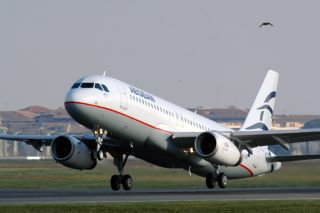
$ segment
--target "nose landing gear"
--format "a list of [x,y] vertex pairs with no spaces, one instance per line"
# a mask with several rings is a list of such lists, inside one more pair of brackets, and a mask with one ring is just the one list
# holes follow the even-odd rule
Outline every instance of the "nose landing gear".
[[106,154],[101,148],[103,141],[104,137],[107,135],[107,131],[101,128],[94,128],[93,131],[92,131],[95,138],[96,144],[96,148],[92,153],[92,159],[94,160],[98,159],[100,161],[106,158]]
[[[112,190],[117,191],[121,188],[121,184],[123,188],[125,190],[130,190],[132,187],[132,180],[131,176],[127,174],[123,176],[123,173],[124,167],[128,159],[129,155],[130,154],[125,154],[124,156],[121,151],[114,149],[112,149],[108,151],[113,157],[114,158],[113,162],[115,166],[116,166],[119,173],[119,175],[113,175],[111,178],[110,183]],[[104,138],[107,134],[107,131],[101,128],[94,128],[92,131],[95,138],[96,144],[96,149],[93,150],[92,155],[92,159],[97,160],[102,160],[107,157],[106,156],[106,152],[105,152],[101,149]]]

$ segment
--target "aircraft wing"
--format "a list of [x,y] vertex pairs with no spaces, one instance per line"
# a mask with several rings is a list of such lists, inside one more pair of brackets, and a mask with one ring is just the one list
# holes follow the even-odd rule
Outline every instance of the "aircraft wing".
[[320,155],[297,155],[293,156],[279,156],[269,157],[266,159],[270,162],[281,162],[294,161],[305,160],[320,159]]
[[0,135],[0,139],[2,140],[17,141],[22,141],[27,143],[30,142],[37,142],[42,143],[46,145],[50,145],[53,139],[58,136],[50,135]]
[[297,130],[290,130],[278,131],[274,130],[268,131],[239,131],[231,133],[230,138],[240,142],[244,143],[250,147],[264,146],[273,145],[280,145],[285,148],[288,148],[291,143],[305,142],[316,141],[320,141],[320,129],[299,129]]
[[[8,135],[1,135],[0,133],[0,140],[17,141],[25,142],[26,144],[31,145],[36,149],[41,152],[42,152],[42,147],[45,146],[50,146],[52,141],[57,137],[60,135]],[[85,134],[81,135],[70,135],[75,138],[76,138],[81,141],[88,143],[95,142],[95,138],[93,135],[89,134]],[[103,141],[103,145],[110,147],[118,147],[116,143],[115,144],[113,139],[106,136]]]
[[[267,131],[246,131],[224,132],[218,132],[221,134],[231,139],[232,140],[249,147],[252,148],[259,146],[280,145],[285,149],[289,149],[289,144],[293,143],[304,142],[316,141],[320,141],[320,129],[300,129],[298,130],[289,130],[279,131],[275,130]],[[181,148],[189,148],[194,146],[194,142],[196,138],[202,132],[177,132],[170,135],[169,141],[172,141],[176,147]]]

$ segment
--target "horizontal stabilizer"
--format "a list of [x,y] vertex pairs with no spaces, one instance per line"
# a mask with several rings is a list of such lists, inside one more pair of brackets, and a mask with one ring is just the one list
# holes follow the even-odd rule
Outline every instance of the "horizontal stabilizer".
[[320,155],[297,155],[293,156],[276,156],[267,158],[268,161],[271,162],[281,162],[294,161],[305,160],[320,159]]

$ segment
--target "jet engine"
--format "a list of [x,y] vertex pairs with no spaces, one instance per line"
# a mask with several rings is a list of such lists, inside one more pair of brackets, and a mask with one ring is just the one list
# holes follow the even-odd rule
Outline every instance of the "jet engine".
[[88,170],[92,169],[96,166],[97,162],[97,161],[92,159],[91,155],[92,151],[86,144],[74,137],[65,135],[63,136],[59,136],[55,138],[52,142],[51,147],[51,153],[54,160],[67,167],[75,169],[83,170]]
[[197,154],[211,163],[220,165],[229,166],[236,166],[240,164],[242,160],[241,154],[238,148],[226,137],[218,133],[204,132],[197,136],[195,140],[195,150]]

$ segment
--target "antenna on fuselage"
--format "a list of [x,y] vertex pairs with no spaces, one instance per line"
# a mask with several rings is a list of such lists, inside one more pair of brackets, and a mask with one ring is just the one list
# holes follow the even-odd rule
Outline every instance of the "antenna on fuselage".
[[104,70],[103,75],[104,78],[106,75],[106,70]]

